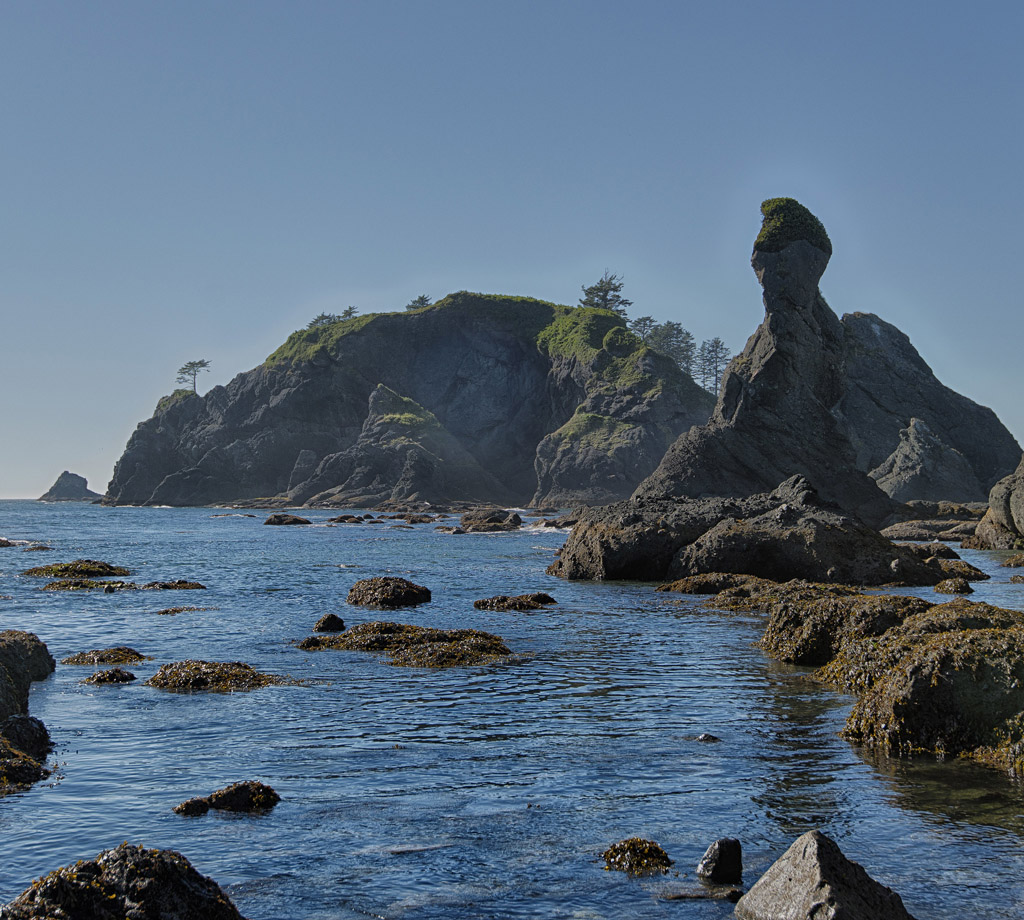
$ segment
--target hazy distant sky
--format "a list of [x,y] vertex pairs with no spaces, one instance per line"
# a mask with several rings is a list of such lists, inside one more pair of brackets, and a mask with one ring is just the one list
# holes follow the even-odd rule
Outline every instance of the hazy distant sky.
[[762,198],[792,195],[822,218],[835,250],[821,287],[835,312],[871,311],[902,328],[945,384],[995,409],[1019,440],[1024,438],[1018,358],[1024,339],[1021,263],[1024,210],[1024,92],[1019,58],[1024,16],[1020,3],[592,2],[399,2],[10,0],[0,5],[0,313],[1,317],[0,497],[36,497],[66,468],[81,474],[101,493],[132,430],[175,385],[176,368],[192,358],[212,361],[200,392],[258,364],[290,334],[320,312],[397,310],[416,295],[468,290],[526,295],[571,304],[606,268],[624,276],[634,314],[679,321],[701,339],[719,335],[737,352],[763,317],[760,290],[748,265]]

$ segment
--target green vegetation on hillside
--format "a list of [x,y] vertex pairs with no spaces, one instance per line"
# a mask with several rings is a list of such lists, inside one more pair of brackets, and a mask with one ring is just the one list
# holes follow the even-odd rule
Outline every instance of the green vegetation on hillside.
[[620,420],[605,416],[579,410],[560,428],[553,433],[553,437],[610,453],[617,448],[626,446],[628,442],[625,436],[627,432],[634,430],[634,427]]
[[325,324],[314,325],[292,333],[284,343],[266,359],[265,364],[271,366],[286,363],[301,363],[308,362],[321,355],[329,355],[340,339],[368,325],[378,314],[368,314]]
[[761,205],[763,220],[760,232],[755,241],[754,249],[766,252],[778,252],[795,241],[804,240],[831,256],[832,245],[823,225],[808,209],[792,198],[774,198],[765,200]]
[[177,388],[170,394],[159,399],[156,410],[158,412],[164,412],[177,403],[181,402],[197,395],[193,390],[186,388]]

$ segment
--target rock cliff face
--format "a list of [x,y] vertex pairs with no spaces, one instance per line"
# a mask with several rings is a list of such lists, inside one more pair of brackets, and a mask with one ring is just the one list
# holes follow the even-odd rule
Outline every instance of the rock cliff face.
[[37,500],[46,502],[69,501],[92,501],[102,498],[99,494],[87,489],[88,484],[86,478],[64,470],[46,493]]
[[[765,319],[725,373],[717,405],[708,424],[685,432],[666,454],[657,470],[636,489],[635,498],[660,499],[676,496],[741,496],[767,491],[795,472],[808,477],[824,497],[876,527],[884,523],[904,499],[948,499],[955,468],[966,477],[957,484],[957,500],[970,500],[1011,468],[1021,449],[992,412],[941,385],[902,332],[871,314],[854,313],[839,319],[820,294],[817,284],[831,256],[831,245],[820,222],[793,199],[772,199],[761,205],[765,223],[752,255],[752,265],[764,292]],[[915,438],[900,438],[914,418],[919,420]],[[926,448],[922,420],[929,431]]]
[[995,484],[989,495],[989,509],[979,523],[974,537],[963,544],[985,549],[1024,549],[1024,456],[1015,471]]
[[161,401],[153,417],[139,425],[114,471],[105,501],[112,504],[193,505],[276,497],[279,502],[342,506],[405,500],[556,504],[611,501],[629,495],[680,432],[707,419],[713,400],[667,358],[645,347],[613,312],[462,292],[415,312],[370,315],[297,332],[261,366],[200,397],[183,389]]

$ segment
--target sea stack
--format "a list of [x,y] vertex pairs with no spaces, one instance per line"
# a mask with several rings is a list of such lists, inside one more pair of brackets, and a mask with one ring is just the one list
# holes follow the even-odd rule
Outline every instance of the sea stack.
[[40,497],[38,501],[50,502],[73,501],[93,501],[101,499],[101,495],[88,489],[86,478],[68,471],[63,471],[50,489]]

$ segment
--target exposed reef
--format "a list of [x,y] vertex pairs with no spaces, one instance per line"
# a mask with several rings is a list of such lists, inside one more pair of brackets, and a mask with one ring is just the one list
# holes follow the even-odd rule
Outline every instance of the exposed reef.
[[250,665],[240,662],[211,662],[191,659],[161,666],[154,676],[146,681],[144,685],[177,692],[226,692],[249,691],[269,686],[293,683],[289,679],[257,671]]

